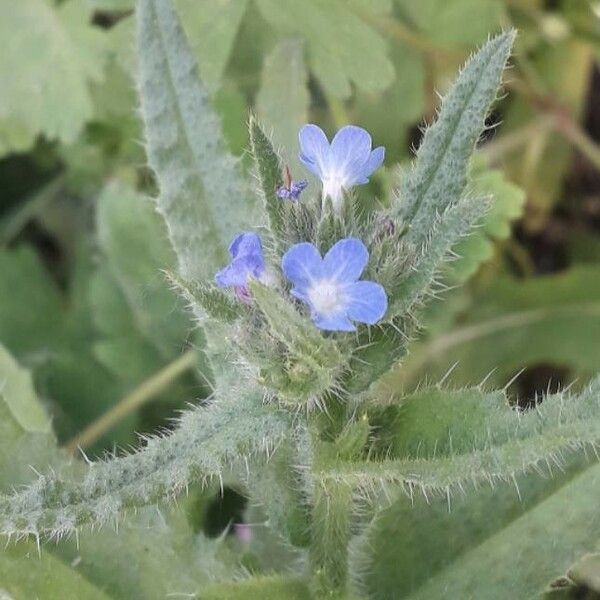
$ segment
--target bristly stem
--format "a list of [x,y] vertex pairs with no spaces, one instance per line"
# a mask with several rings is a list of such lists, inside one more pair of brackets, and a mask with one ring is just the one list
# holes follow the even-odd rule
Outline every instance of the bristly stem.
[[73,454],[79,449],[83,449],[90,446],[99,439],[117,423],[149,401],[154,398],[180,376],[195,365],[197,360],[196,350],[190,349],[156,373],[144,381],[136,388],[66,444],[65,449],[69,454]]

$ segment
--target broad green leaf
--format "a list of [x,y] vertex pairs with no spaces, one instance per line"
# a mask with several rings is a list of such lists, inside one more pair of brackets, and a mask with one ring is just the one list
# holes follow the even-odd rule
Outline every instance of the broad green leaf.
[[387,88],[394,80],[394,68],[387,55],[386,43],[382,37],[343,2],[339,0],[310,0],[300,3],[295,0],[258,0],[258,6],[263,16],[269,24],[284,35],[306,39],[309,63],[312,71],[327,92],[343,99],[351,94],[351,82],[364,91],[379,92]]
[[277,44],[270,54],[265,57],[260,88],[256,98],[256,113],[267,131],[273,130],[273,142],[276,148],[281,148],[282,161],[291,167],[293,178],[301,179],[303,171],[297,158],[298,150],[298,133],[301,126],[308,122],[309,93],[307,88],[308,82],[308,75],[304,61],[304,52],[302,43],[297,40],[283,40]]
[[59,335],[63,321],[62,299],[57,288],[31,248],[20,246],[14,250],[0,250],[0,289],[11,291],[0,296],[0,341],[23,363],[36,362],[46,354]]
[[[401,497],[389,508],[382,512],[363,534],[353,541],[351,566],[362,589],[369,591],[369,597],[378,600],[394,600],[399,597],[403,598],[418,590],[431,579],[443,581],[445,569],[449,569],[468,553],[475,554],[492,539],[518,520],[525,522],[541,503],[568,483],[587,461],[581,461],[566,470],[552,469],[552,477],[533,474],[517,476],[509,483],[491,485],[485,484],[465,494],[454,494],[449,497],[424,496],[418,493],[410,497]],[[477,568],[473,573],[481,576],[480,584],[498,590],[505,589],[492,578],[495,570],[481,570]],[[545,544],[552,542],[541,531],[535,539]],[[539,552],[539,547],[533,556],[545,555],[551,562],[553,553]],[[563,574],[557,565],[555,577]],[[540,585],[540,592],[551,578]],[[431,598],[445,598],[443,594]]]
[[[337,482],[356,487],[373,496],[376,503],[380,499],[374,491],[388,483],[426,494],[448,494],[482,482],[506,481],[519,473],[540,470],[540,466],[567,460],[576,449],[593,447],[600,438],[600,379],[596,379],[577,396],[561,393],[546,396],[535,410],[520,415],[505,402],[502,411],[498,405],[498,397],[486,398],[485,393],[475,390],[465,393],[466,402],[457,392],[449,401],[440,394],[424,394],[425,399],[419,403],[420,396],[406,399],[406,407],[400,407],[396,421],[392,420],[389,447],[380,460],[342,461],[324,466],[318,474],[319,480]],[[436,399],[440,405],[440,421],[432,420]],[[482,406],[473,410],[471,401],[479,395]],[[377,429],[385,430],[391,425],[384,422]]]
[[457,363],[449,379],[456,384],[466,384],[480,381],[490,374],[493,382],[503,386],[518,370],[540,363],[567,367],[573,370],[572,376],[591,374],[600,369],[598,341],[600,337],[600,289],[598,268],[593,265],[581,265],[562,273],[518,281],[505,276],[496,278],[484,292],[479,294],[463,320],[456,327],[414,346],[412,355],[400,371],[390,376],[386,383],[395,386],[399,379],[418,381],[425,372],[434,382]]
[[[379,515],[362,536],[354,542],[353,567],[374,598],[391,599],[417,589],[433,576],[443,587],[445,565],[451,570],[463,553],[476,554],[484,541],[498,535],[517,518],[536,508],[537,504],[558,490],[583,468],[587,467],[590,456],[577,449],[597,442],[600,401],[600,381],[596,381],[579,396],[554,395],[544,398],[536,409],[520,414],[510,408],[503,393],[486,393],[479,389],[448,392],[439,388],[425,389],[402,399],[398,405],[388,407],[373,424],[382,445],[377,453],[387,457],[400,456],[413,458],[394,461],[389,458],[360,465],[348,463],[346,476],[339,472],[335,477],[349,483],[351,474],[364,479],[360,486],[383,508],[390,502],[392,489],[384,485],[384,470],[405,462],[405,493]],[[459,487],[450,486],[438,496],[420,477],[447,477],[451,463],[465,478]],[[492,598],[503,597],[486,570],[482,571],[478,585],[489,587]],[[546,563],[551,564],[554,552],[548,552]],[[530,535],[530,543],[534,545],[536,536]],[[565,572],[560,565],[556,576]],[[428,597],[444,597],[438,592]],[[483,592],[472,597],[485,597]]]
[[93,115],[93,105],[88,86],[89,80],[98,81],[103,77],[104,41],[101,31],[92,27],[90,20],[91,14],[84,2],[70,0],[57,6],[46,0],[25,0],[15,3],[3,0],[0,6],[4,16],[0,24],[0,38],[11,42],[6,44],[0,60],[0,77],[4,83],[0,101],[0,154],[29,149],[39,134],[65,142],[73,142],[84,125]]
[[[470,596],[483,599],[498,600],[508,597],[521,598],[538,598],[545,590],[549,583],[565,573],[569,566],[578,555],[599,550],[598,535],[600,528],[600,521],[597,509],[597,499],[600,492],[600,466],[589,468],[537,506],[478,545],[461,555],[457,556],[455,561],[428,581],[409,598],[413,600],[447,597],[461,598]],[[539,551],[545,547],[548,551]]]
[[139,82],[149,161],[157,176],[160,189],[157,205],[167,224],[171,241],[178,256],[180,274],[186,280],[199,280],[212,277],[216,269],[228,260],[224,248],[236,233],[249,226],[250,197],[235,160],[225,151],[218,120],[210,106],[208,94],[198,78],[195,62],[179,21],[169,0],[142,0],[138,7]]
[[[109,373],[93,356],[92,347],[94,336],[91,310],[88,304],[88,273],[83,274],[81,285],[75,280],[66,297],[61,294],[33,251],[23,246],[14,250],[0,252],[0,287],[12,293],[3,295],[0,301],[0,340],[21,364],[31,369],[38,392],[47,401],[54,418],[53,424],[60,439],[71,436],[117,401],[123,392]],[[89,258],[78,252],[77,262],[86,262]]]
[[68,566],[45,550],[39,555],[35,543],[27,542],[14,546],[10,546],[0,554],[0,599],[5,600],[26,600],[39,599],[52,600],[56,599],[65,600],[116,600],[116,598],[105,594],[101,587],[93,586],[80,574],[74,569]]

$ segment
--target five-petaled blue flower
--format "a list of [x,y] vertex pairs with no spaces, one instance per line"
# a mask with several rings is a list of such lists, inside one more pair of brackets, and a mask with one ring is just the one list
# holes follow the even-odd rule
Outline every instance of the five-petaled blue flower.
[[385,149],[381,146],[372,150],[372,139],[368,132],[362,128],[350,125],[344,127],[337,132],[330,144],[325,134],[317,125],[307,124],[300,129],[299,136],[300,150],[299,159],[309,170],[321,179],[323,185],[322,198],[330,197],[335,207],[339,207],[342,199],[342,191],[356,185],[366,184],[370,175],[383,164]]
[[229,265],[216,274],[215,281],[220,288],[233,287],[238,298],[242,301],[247,303],[251,301],[247,283],[252,279],[263,280],[265,273],[265,264],[260,237],[254,232],[244,232],[237,235],[230,244],[229,249],[232,259]]
[[347,238],[339,241],[322,257],[314,245],[307,242],[294,245],[287,251],[282,260],[283,272],[293,285],[292,294],[309,305],[313,322],[319,329],[333,331],[356,331],[353,321],[369,324],[374,324],[381,320],[387,309],[387,298],[385,290],[380,284],[369,281],[358,281],[367,264],[369,257],[368,250],[359,239]]

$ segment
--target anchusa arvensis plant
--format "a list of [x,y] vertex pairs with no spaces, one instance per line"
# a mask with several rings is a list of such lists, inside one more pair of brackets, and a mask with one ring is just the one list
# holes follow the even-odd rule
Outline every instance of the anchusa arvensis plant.
[[[178,273],[169,275],[189,304],[202,330],[214,393],[209,401],[183,414],[173,431],[149,438],[138,452],[93,463],[84,469],[67,465],[0,499],[0,529],[10,537],[72,534],[85,525],[113,522],[127,509],[172,498],[193,484],[202,487],[232,479],[266,515],[262,523],[273,533],[277,550],[293,553],[286,567],[275,575],[256,562],[239,557],[230,581],[198,592],[197,598],[452,598],[482,597],[480,568],[477,581],[460,571],[414,597],[425,581],[420,565],[429,557],[415,551],[414,539],[431,555],[433,571],[453,561],[457,531],[471,531],[475,540],[486,523],[474,523],[471,515],[497,511],[493,495],[466,502],[453,523],[446,506],[457,489],[466,492],[472,484],[529,480],[538,465],[556,463],[599,441],[600,383],[591,384],[575,401],[563,393],[548,396],[536,410],[520,415],[511,408],[503,392],[491,393],[479,388],[451,391],[435,385],[411,394],[382,394],[380,378],[400,365],[417,330],[420,309],[434,292],[453,249],[484,218],[490,199],[472,196],[468,189],[469,161],[497,92],[515,34],[507,31],[489,40],[467,64],[442,103],[437,121],[426,131],[414,165],[404,172],[398,189],[376,198],[366,183],[384,161],[384,148],[373,148],[369,133],[351,124],[337,131],[330,144],[320,127],[306,124],[299,133],[300,161],[321,183],[294,180],[255,117],[249,124],[257,202],[250,182],[225,148],[207,92],[197,76],[192,54],[170,0],[139,0],[137,7],[140,99],[149,161],[161,190],[156,200],[178,259]],[[530,569],[526,580],[544,586],[537,571]],[[257,543],[255,553],[269,552]],[[541,495],[539,482],[530,492]]]

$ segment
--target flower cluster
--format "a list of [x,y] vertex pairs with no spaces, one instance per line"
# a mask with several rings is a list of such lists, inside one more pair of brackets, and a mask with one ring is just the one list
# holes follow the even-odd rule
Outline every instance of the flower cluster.
[[[345,238],[335,243],[323,258],[313,243],[306,242],[293,245],[283,256],[281,269],[292,286],[290,293],[309,307],[311,318],[317,328],[328,331],[356,331],[354,323],[375,324],[383,318],[387,309],[387,296],[383,287],[376,282],[359,280],[369,261],[369,252],[361,239]],[[371,137],[365,130],[354,126],[343,127],[335,136],[330,145],[322,130],[314,125],[304,125],[299,134],[301,162],[322,180],[322,196],[331,198],[335,206],[341,202],[345,189],[368,182],[368,177],[382,164],[384,156],[383,146],[372,150]],[[216,275],[216,283],[221,287],[232,287],[240,300],[247,303],[252,301],[247,283],[252,279],[266,282],[266,268],[260,237],[252,232],[245,232],[238,235],[230,245],[231,263]],[[304,181],[293,182],[287,168],[284,176],[285,184],[277,189],[277,196],[283,200],[297,201],[308,182]]]

